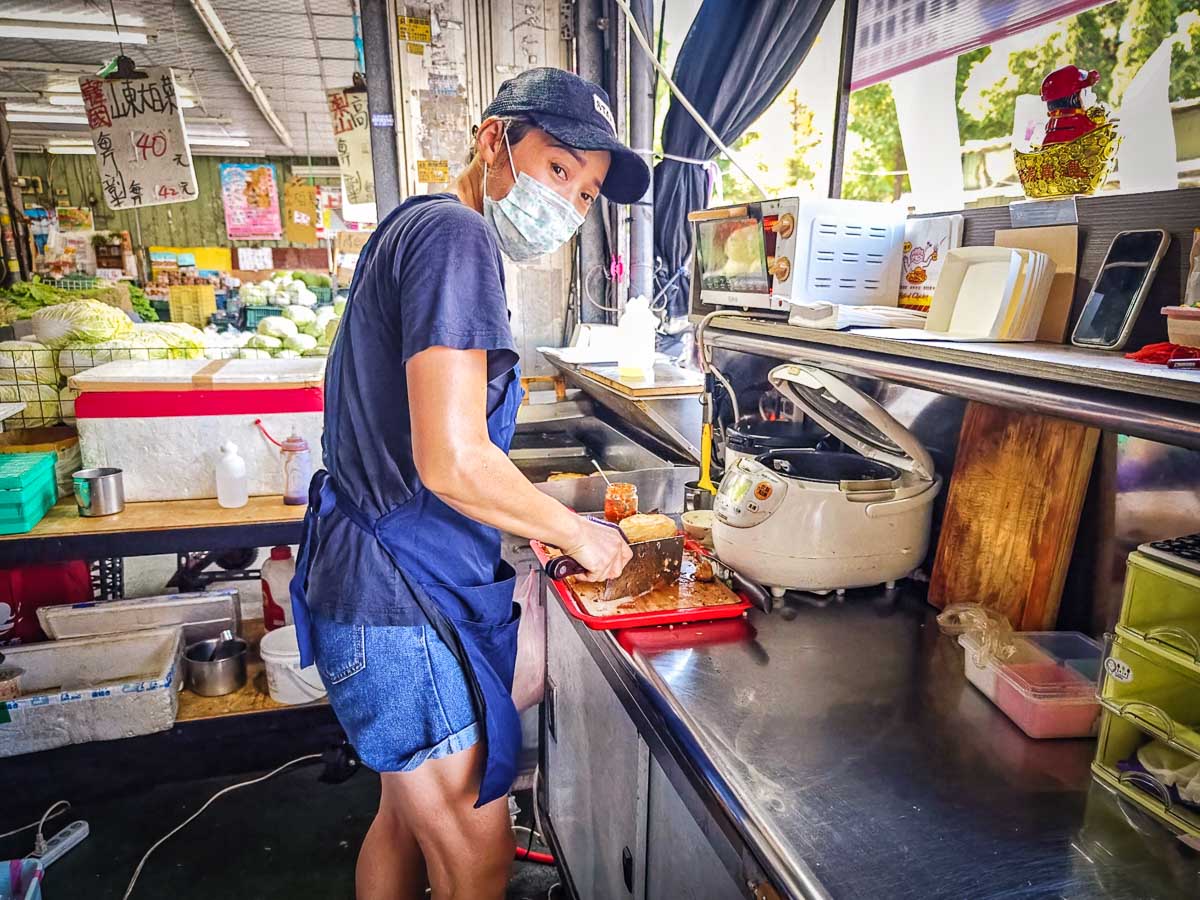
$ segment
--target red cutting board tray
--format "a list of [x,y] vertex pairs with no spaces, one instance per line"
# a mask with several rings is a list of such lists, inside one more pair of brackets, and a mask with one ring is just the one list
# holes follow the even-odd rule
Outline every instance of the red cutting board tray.
[[[568,614],[584,623],[594,630],[613,630],[734,618],[742,616],[752,605],[743,598],[735,603],[641,613],[620,614],[608,616],[593,616],[584,609],[566,582],[561,580],[553,580],[553,585]],[[531,546],[540,564],[544,566],[549,558],[546,548],[540,541],[530,541]],[[689,539],[685,541],[685,550],[702,551],[699,546]]]

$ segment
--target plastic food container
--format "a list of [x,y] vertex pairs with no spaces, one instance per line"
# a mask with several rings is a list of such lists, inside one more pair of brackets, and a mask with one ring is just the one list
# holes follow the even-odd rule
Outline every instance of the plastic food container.
[[1003,661],[990,659],[982,663],[977,659],[980,648],[978,641],[970,634],[960,635],[959,641],[966,651],[965,670],[968,680],[993,701],[1030,738],[1088,737],[1095,732],[1099,711],[1094,680],[1083,674],[1096,670],[1102,657],[1102,648],[1097,642],[1078,632],[1031,632],[1016,635],[1017,647],[1012,657]]
[[1162,314],[1167,317],[1168,338],[1172,343],[1189,347],[1200,348],[1200,308],[1179,306],[1180,307],[1166,307],[1161,310]]

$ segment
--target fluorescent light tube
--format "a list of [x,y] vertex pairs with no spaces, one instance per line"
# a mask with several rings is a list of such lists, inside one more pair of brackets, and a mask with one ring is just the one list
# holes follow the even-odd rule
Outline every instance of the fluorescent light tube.
[[240,147],[250,147],[250,141],[244,138],[211,136],[192,136],[188,135],[188,142],[190,146]]
[[33,21],[9,18],[0,18],[0,38],[118,43],[133,45],[145,45],[155,37],[145,28],[124,25],[120,31],[97,22],[86,23]]
[[22,113],[9,113],[7,118],[10,122],[19,123],[42,124],[58,124],[87,125],[88,121],[85,115],[72,115],[65,113],[44,113],[24,112]]

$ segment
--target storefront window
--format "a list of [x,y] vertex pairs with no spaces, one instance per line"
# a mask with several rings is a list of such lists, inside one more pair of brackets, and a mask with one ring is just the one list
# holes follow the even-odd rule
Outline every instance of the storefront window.
[[[1043,77],[1066,64],[1101,73],[1095,96],[1117,114],[1122,135],[1116,169],[1101,190],[1133,192],[1200,186],[1200,0],[1121,0],[1098,6],[1082,3],[1041,4],[1045,8],[1085,10],[1040,23],[1027,8],[1025,20],[997,19],[988,23],[989,8],[981,0],[976,10],[965,0],[933,4],[900,0],[901,12],[911,5],[911,32],[937,24],[926,19],[937,12],[954,18],[954,25],[977,34],[995,25],[995,40],[957,53],[952,46],[934,59],[907,56],[898,36],[888,51],[888,29],[898,18],[896,0],[863,4],[855,58],[854,81],[861,86],[851,94],[846,155],[843,164],[843,196],[886,201],[899,200],[921,211],[1004,204],[1024,196],[1013,164],[1013,148],[1036,136],[1036,124],[1045,120],[1045,106],[1038,95]],[[873,83],[862,85],[861,72]]]

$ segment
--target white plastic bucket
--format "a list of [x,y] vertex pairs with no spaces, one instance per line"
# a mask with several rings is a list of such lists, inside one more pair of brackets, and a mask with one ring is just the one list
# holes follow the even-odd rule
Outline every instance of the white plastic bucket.
[[307,703],[325,696],[326,692],[315,665],[301,670],[295,626],[291,625],[267,632],[260,642],[260,653],[265,666],[270,697],[280,703],[291,705]]

